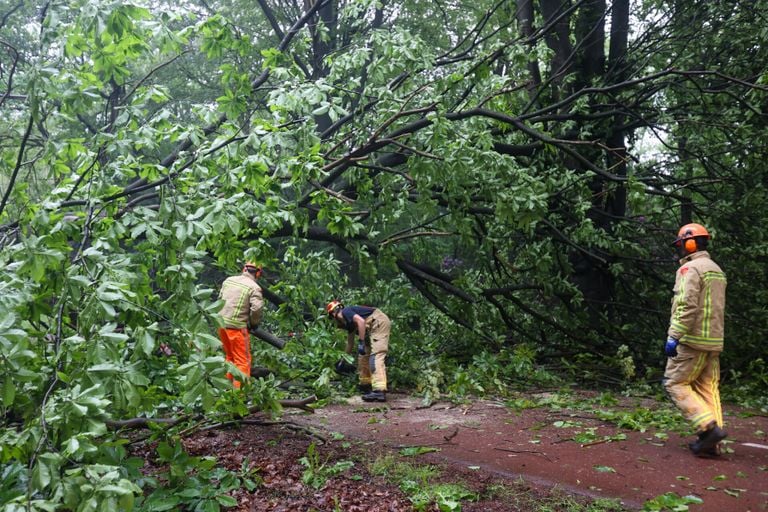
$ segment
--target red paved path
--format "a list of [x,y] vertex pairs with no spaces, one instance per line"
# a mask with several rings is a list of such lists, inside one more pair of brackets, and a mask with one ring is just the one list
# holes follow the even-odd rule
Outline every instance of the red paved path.
[[[729,434],[728,453],[716,460],[697,458],[691,455],[685,444],[693,438],[671,433],[666,440],[655,436],[655,430],[643,433],[620,429],[597,419],[589,412],[537,408],[514,412],[495,402],[476,401],[470,407],[441,403],[422,409],[418,400],[391,393],[387,404],[365,404],[357,398],[344,405],[328,406],[311,415],[293,417],[293,421],[345,434],[348,438],[384,441],[387,445],[397,448],[416,445],[437,447],[441,452],[420,456],[422,461],[443,461],[463,466],[480,466],[478,470],[515,478],[546,487],[557,486],[570,492],[602,497],[620,498],[628,509],[640,509],[645,501],[668,492],[698,496],[704,500],[703,505],[690,505],[690,511],[735,512],[768,512],[768,448],[749,447],[744,442],[768,446],[768,418],[760,416],[738,418],[726,407],[726,429]],[[599,438],[624,433],[628,439],[584,446],[569,439],[576,433],[594,427]],[[557,427],[555,422],[568,422],[576,426]],[[644,401],[646,407],[655,408],[654,401]]]

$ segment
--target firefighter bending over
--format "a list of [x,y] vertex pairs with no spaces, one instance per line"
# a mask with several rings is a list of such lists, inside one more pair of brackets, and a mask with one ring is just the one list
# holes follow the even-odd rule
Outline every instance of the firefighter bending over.
[[359,389],[363,393],[362,400],[369,402],[386,402],[387,380],[385,361],[387,353],[391,326],[390,319],[378,308],[367,306],[344,306],[341,302],[333,300],[326,307],[326,312],[335,323],[338,328],[348,331],[346,352],[352,355],[356,349],[358,356],[358,367]]

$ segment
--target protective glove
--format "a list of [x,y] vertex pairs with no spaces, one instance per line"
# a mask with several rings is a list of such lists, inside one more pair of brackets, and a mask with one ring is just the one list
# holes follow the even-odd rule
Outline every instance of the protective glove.
[[358,340],[357,350],[359,355],[364,355],[365,353],[365,346],[364,341],[360,340],[359,342]]
[[677,348],[679,341],[671,337],[668,337],[664,347],[664,351],[667,357],[673,357],[677,356]]

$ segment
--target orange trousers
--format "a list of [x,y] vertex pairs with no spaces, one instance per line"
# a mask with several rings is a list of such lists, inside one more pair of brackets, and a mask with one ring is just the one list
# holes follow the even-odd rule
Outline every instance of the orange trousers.
[[[225,354],[225,360],[231,363],[239,369],[242,373],[248,377],[251,375],[251,363],[250,336],[246,328],[239,329],[225,328],[220,328],[218,332]],[[241,382],[235,379],[231,373],[227,372],[226,377],[233,382],[234,387],[239,389],[241,386]]]

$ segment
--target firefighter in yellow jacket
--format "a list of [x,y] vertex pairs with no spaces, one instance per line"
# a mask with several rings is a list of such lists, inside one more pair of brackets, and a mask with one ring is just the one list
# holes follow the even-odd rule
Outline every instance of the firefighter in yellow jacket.
[[[254,263],[247,261],[240,275],[229,277],[223,282],[220,293],[220,297],[225,303],[219,314],[223,323],[223,327],[219,328],[218,333],[223,345],[226,360],[238,368],[246,377],[250,377],[251,367],[250,330],[256,328],[261,320],[264,303],[261,287],[257,283],[257,279],[261,276],[262,268]],[[234,388],[240,388],[241,383],[228,371],[226,377],[233,381]]]
[[688,446],[696,456],[708,456],[719,455],[719,444],[727,435],[723,428],[723,418],[719,390],[720,369],[719,356],[723,349],[726,276],[706,250],[710,235],[702,225],[693,223],[682,226],[674,243],[681,260],[676,275],[668,336],[665,346],[665,353],[668,357],[664,378],[664,385],[672,400],[694,427],[699,437]]

